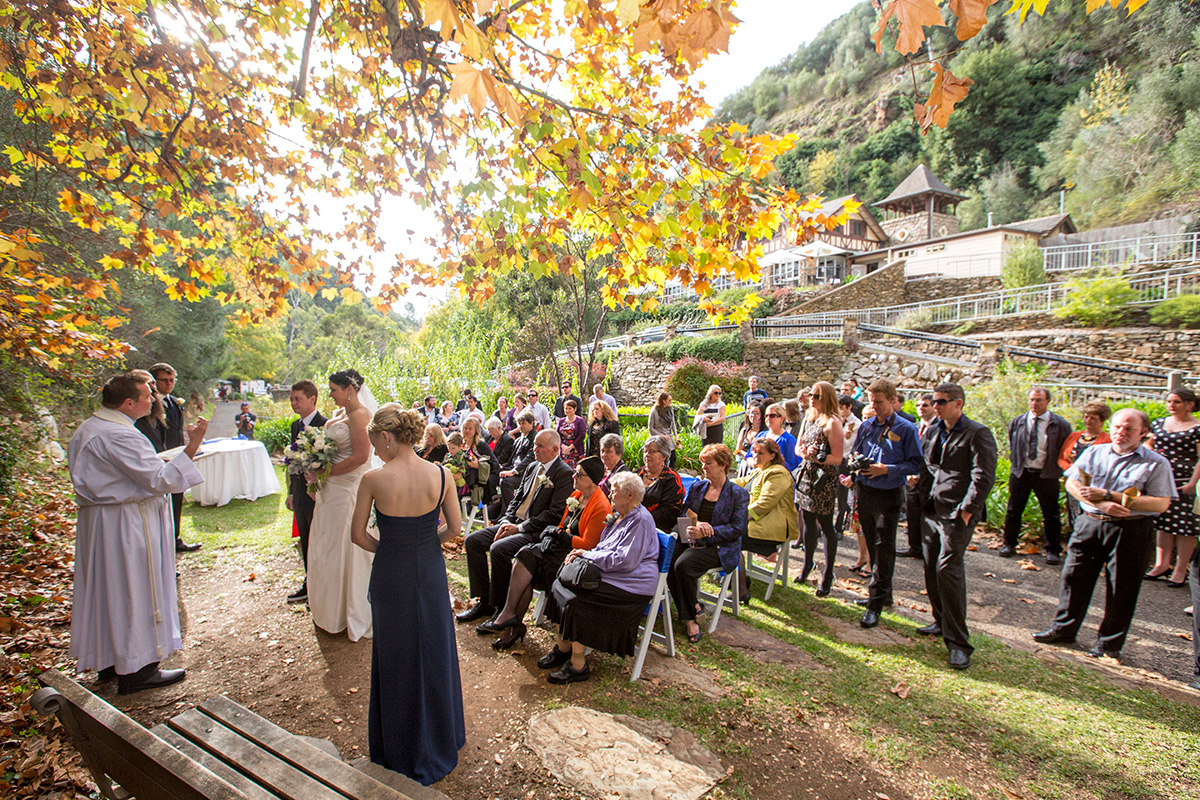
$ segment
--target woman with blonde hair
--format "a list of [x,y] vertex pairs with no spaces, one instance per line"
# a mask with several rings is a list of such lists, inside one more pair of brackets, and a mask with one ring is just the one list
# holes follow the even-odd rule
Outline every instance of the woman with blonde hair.
[[796,445],[796,453],[803,458],[796,493],[804,520],[805,559],[801,575],[796,578],[797,583],[804,583],[813,568],[818,537],[823,534],[825,545],[825,566],[821,583],[816,596],[827,596],[832,586],[838,538],[838,533],[833,522],[833,515],[837,502],[838,468],[842,461],[844,448],[844,436],[839,413],[838,397],[831,383],[822,380],[813,385],[811,405],[806,415],[801,441]]
[[432,463],[442,463],[448,453],[446,442],[445,432],[439,424],[430,423],[425,428],[421,445],[417,451],[421,458]]
[[722,389],[718,384],[711,384],[707,391],[704,400],[700,404],[693,421],[693,428],[701,439],[701,445],[718,444],[723,443],[724,437],[724,424],[726,417],[726,406],[721,399]]
[[[750,496],[747,530],[741,541],[741,550],[765,557],[774,554],[782,543],[790,540],[797,535],[797,520],[794,503],[794,483],[778,444],[774,439],[763,437],[754,440],[751,450],[756,468],[748,476],[735,478],[734,482],[747,488]],[[743,568],[740,575],[739,596],[749,602],[749,584],[747,574]]]
[[620,427],[616,414],[606,401],[591,402],[588,411],[586,442],[586,456],[599,456],[601,439],[608,434],[620,434]]

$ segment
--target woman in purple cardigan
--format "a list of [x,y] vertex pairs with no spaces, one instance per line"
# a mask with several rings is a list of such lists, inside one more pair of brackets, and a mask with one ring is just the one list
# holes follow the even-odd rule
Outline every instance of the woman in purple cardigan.
[[547,676],[550,683],[567,683],[587,680],[591,675],[584,655],[587,647],[621,656],[631,656],[635,652],[638,624],[656,588],[659,575],[659,541],[653,518],[641,503],[644,491],[643,481],[631,471],[611,476],[613,513],[596,547],[589,551],[573,550],[564,563],[583,557],[596,565],[602,573],[600,587],[588,592],[569,589],[556,579],[548,596],[547,613],[559,626],[560,633],[556,648],[537,661],[540,668],[556,670]]

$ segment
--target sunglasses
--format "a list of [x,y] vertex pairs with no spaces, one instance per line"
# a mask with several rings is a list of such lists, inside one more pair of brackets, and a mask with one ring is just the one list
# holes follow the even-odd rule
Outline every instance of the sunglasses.
[[766,414],[767,418],[780,418],[781,416],[780,414],[774,413],[768,413],[770,414]]
[[714,395],[718,396],[722,394],[722,392],[720,391],[713,393]]
[[935,398],[931,401],[934,406],[938,407],[942,406],[947,405],[952,401],[946,398]]

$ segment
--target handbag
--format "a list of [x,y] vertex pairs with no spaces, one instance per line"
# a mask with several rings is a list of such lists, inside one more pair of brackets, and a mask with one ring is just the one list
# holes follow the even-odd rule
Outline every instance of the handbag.
[[593,591],[599,588],[601,581],[602,574],[600,569],[588,559],[582,557],[578,557],[560,567],[557,577],[564,587],[576,591]]

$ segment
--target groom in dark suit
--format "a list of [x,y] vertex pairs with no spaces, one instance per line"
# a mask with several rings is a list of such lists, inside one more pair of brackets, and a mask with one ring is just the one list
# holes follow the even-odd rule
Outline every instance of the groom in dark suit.
[[[184,401],[170,394],[176,384],[177,372],[170,364],[161,362],[153,365],[148,369],[154,379],[157,392],[164,408],[165,428],[162,445],[167,450],[185,445],[184,430]],[[183,493],[171,494],[176,546],[176,553],[192,552],[202,548],[201,544],[186,544],[180,537],[181,516],[183,501]]]
[[505,605],[514,555],[524,546],[538,541],[543,530],[561,522],[566,503],[573,490],[573,470],[559,457],[561,441],[557,431],[542,431],[536,435],[534,442],[535,461],[524,470],[519,487],[498,523],[470,534],[465,541],[471,597],[479,598],[478,604],[455,617],[461,623],[487,619],[476,630],[482,634],[497,633],[489,624]]
[[[307,491],[307,485],[303,475],[295,474],[289,476],[289,492],[286,501],[287,508],[293,512],[299,536],[302,559],[306,570],[310,529],[315,505],[315,497]],[[300,417],[291,424],[291,440],[293,444],[304,427],[323,427],[327,420],[316,408],[318,393],[316,384],[309,380],[302,380],[292,385],[289,399],[293,411]],[[287,603],[307,602],[307,584],[306,579],[301,588],[287,597]]]

